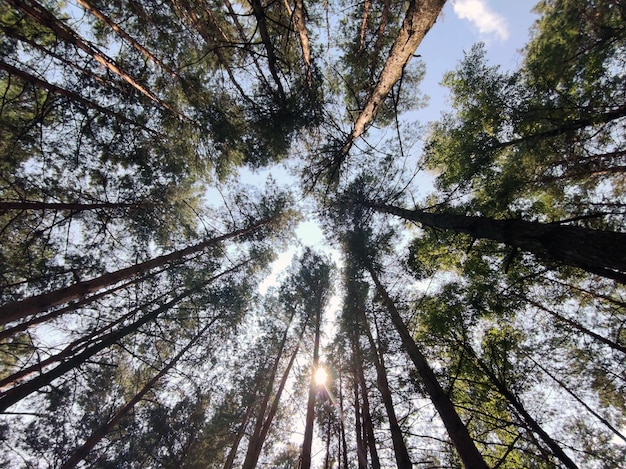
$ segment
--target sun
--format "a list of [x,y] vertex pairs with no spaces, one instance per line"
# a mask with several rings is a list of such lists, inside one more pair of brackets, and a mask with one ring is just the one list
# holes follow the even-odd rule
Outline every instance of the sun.
[[314,379],[317,385],[324,385],[327,381],[328,377],[328,373],[324,367],[318,367],[316,371],[315,372]]

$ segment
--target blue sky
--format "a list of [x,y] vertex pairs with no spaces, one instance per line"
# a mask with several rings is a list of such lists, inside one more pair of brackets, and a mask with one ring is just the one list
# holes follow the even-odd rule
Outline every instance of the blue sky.
[[520,52],[528,40],[530,28],[538,16],[531,12],[538,0],[448,0],[443,12],[416,52],[421,55],[426,65],[426,76],[422,84],[422,91],[430,97],[429,106],[418,113],[419,118],[426,121],[437,119],[442,111],[446,109],[447,90],[439,85],[444,73],[454,69],[463,56],[463,51],[469,50],[471,46],[479,42],[485,42],[489,61],[494,64],[498,64],[507,69],[514,69],[520,64],[522,56]]

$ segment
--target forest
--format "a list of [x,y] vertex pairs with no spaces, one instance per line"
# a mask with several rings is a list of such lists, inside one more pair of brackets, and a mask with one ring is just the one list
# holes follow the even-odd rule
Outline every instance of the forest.
[[[536,19],[514,70],[491,64],[484,44],[469,45],[462,60],[441,78],[450,95],[450,109],[431,122],[417,122],[414,111],[428,105],[421,83],[432,58],[420,56],[420,43],[441,21],[446,0],[0,0],[0,468],[279,468],[290,469],[471,468],[626,468],[626,0],[540,0],[534,8]],[[297,236],[298,226],[313,221],[324,234],[323,246],[306,246]],[[290,249],[297,254],[275,281],[261,288],[282,254]]]

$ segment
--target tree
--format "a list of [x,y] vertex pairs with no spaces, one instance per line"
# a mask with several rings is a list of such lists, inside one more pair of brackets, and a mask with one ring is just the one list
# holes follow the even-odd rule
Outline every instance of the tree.
[[390,213],[411,221],[415,221],[432,228],[447,229],[468,234],[475,238],[485,238],[509,245],[513,248],[531,252],[541,257],[584,269],[592,273],[612,278],[622,283],[626,283],[626,258],[614,254],[612,250],[617,247],[619,252],[626,241],[626,233],[611,231],[594,230],[583,227],[566,225],[562,223],[545,224],[512,219],[506,220],[496,220],[485,217],[469,216],[452,213],[432,213],[421,210],[409,210],[398,207],[371,202],[365,202],[366,206],[386,213]]
[[[416,122],[413,112],[426,101],[419,84],[434,57],[420,48],[441,13],[445,1],[170,0],[165,2],[80,0],[75,4],[45,0],[11,0],[0,5],[0,403],[0,466],[230,468],[238,467],[497,467],[620,467],[624,465],[626,327],[624,219],[626,11],[622,0],[541,0],[536,7],[537,19],[518,66],[507,70],[488,61],[488,45],[475,45],[442,81],[450,90],[450,109],[435,123]],[[298,221],[321,223],[325,245],[308,248],[307,223],[294,230]],[[323,366],[330,376],[324,385],[313,382],[312,372]],[[275,277],[277,266],[293,254],[292,266]],[[330,257],[339,259],[342,275],[334,276]],[[263,193],[258,186],[266,173],[271,175]]]
[[361,227],[357,225],[356,230],[349,234],[346,241],[352,255],[356,257],[359,263],[369,274],[376,288],[401,339],[404,348],[411,359],[425,387],[427,394],[438,412],[459,455],[467,467],[487,467],[468,431],[455,409],[450,399],[443,389],[426,358],[417,346],[393,301],[382,284],[373,263],[369,246],[371,242],[366,231]]

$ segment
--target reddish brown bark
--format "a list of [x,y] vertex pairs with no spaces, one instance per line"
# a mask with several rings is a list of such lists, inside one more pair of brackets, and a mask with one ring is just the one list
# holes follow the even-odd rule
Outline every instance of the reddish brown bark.
[[48,28],[66,42],[75,46],[79,49],[86,53],[103,66],[121,78],[142,94],[151,100],[181,119],[192,122],[193,121],[176,110],[170,105],[159,98],[152,92],[138,82],[124,70],[115,64],[114,60],[92,46],[77,33],[69,28],[64,24],[42,5],[34,0],[7,0],[9,4],[22,11],[41,24]]
[[113,29],[116,33],[130,44],[145,57],[153,62],[173,76],[178,76],[176,73],[136,40],[121,27],[89,1],[85,0],[77,0],[77,3],[94,16]]
[[355,141],[361,136],[372,121],[389,92],[402,75],[404,68],[413,56],[417,48],[438,17],[444,5],[446,0],[410,0],[402,26],[395,40],[383,69],[374,87],[353,126],[352,130],[341,151],[341,159],[345,158]]
[[99,277],[86,281],[78,282],[71,286],[18,301],[0,307],[0,324],[5,324],[9,322],[24,318],[30,315],[43,312],[50,308],[85,296],[100,289],[137,276],[146,273],[152,269],[183,259],[188,256],[206,249],[228,239],[242,236],[250,233],[268,224],[271,220],[263,220],[250,227],[234,231],[225,235],[210,239],[178,251],[152,259],[136,265],[105,274]]

